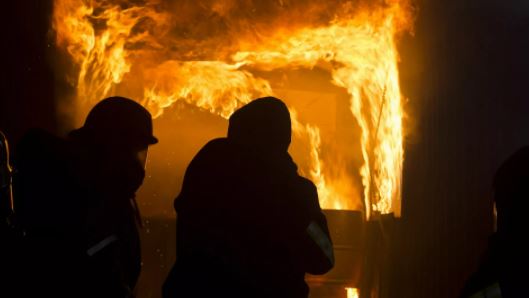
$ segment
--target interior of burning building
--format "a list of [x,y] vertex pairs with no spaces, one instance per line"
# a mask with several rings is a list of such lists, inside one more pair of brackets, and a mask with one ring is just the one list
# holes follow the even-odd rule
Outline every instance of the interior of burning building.
[[[293,142],[290,151],[303,174],[317,184],[322,208],[326,209],[337,256],[337,267],[325,277],[307,277],[314,297],[355,297],[356,287],[365,298],[368,291],[377,297],[456,297],[472,272],[476,271],[494,225],[491,185],[494,172],[506,157],[529,141],[529,128],[526,121],[529,108],[525,89],[529,82],[529,5],[521,1],[330,1],[181,1],[29,1],[5,3],[3,23],[2,96],[0,103],[0,128],[14,145],[29,127],[40,127],[60,135],[80,125],[89,109],[104,96],[121,95],[136,99],[155,115],[154,128],[160,143],[150,149],[145,181],[137,196],[145,226],[141,230],[143,264],[137,297],[160,297],[161,286],[175,259],[175,217],[173,202],[180,189],[185,169],[198,150],[210,139],[226,135],[229,113],[253,98],[271,93],[284,100],[295,114]],[[111,27],[119,32],[105,33]]]

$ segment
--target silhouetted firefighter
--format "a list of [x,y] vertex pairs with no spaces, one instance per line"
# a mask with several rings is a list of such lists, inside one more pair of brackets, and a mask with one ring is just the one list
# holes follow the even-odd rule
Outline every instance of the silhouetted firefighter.
[[25,233],[22,270],[24,277],[19,292],[21,297],[131,297],[140,272],[140,243],[137,225],[140,219],[135,200],[135,192],[143,182],[146,154],[149,145],[157,143],[157,139],[152,136],[152,118],[148,111],[132,100],[113,96],[98,103],[89,113],[83,127],[71,132],[66,139],[56,137],[42,131],[35,130],[28,133],[17,147],[16,166],[18,173],[14,176],[15,196],[15,210]]
[[527,213],[529,209],[529,147],[523,147],[505,161],[496,173],[494,180],[494,197],[497,213],[497,231],[491,238],[488,254],[478,271],[468,281],[461,296],[465,298],[469,297],[476,298],[486,297],[491,298],[500,298],[529,297],[529,291],[527,287],[527,268],[529,268],[529,244],[527,234],[529,230],[527,219]]
[[308,297],[308,288],[304,280],[305,273],[322,274],[331,269],[334,263],[334,256],[325,218],[319,206],[317,192],[313,183],[297,174],[297,167],[287,152],[291,139],[291,124],[289,112],[284,103],[275,98],[268,97],[255,100],[234,113],[229,120],[228,137],[213,140],[204,146],[191,162],[186,171],[181,192],[174,202],[177,213],[177,261],[164,285],[164,297]]
[[4,134],[0,130],[0,265],[0,297],[13,297],[13,286],[17,276],[15,270],[17,266],[17,261],[15,257],[18,250],[18,245],[20,241],[20,235],[15,228],[14,222],[13,211],[12,191],[11,187],[12,169],[10,162],[9,148],[7,139]]
[[4,231],[6,234],[11,229],[11,225],[10,220],[12,216],[13,212],[12,189],[11,188],[12,168],[10,162],[9,147],[7,139],[4,134],[0,130],[0,221],[0,227],[3,236]]

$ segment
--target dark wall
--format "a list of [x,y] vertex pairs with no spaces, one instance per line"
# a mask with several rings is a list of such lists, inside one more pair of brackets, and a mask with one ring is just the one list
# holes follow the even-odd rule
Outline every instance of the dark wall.
[[0,129],[6,133],[11,143],[15,143],[26,130],[31,127],[40,127],[54,131],[56,123],[53,84],[53,74],[49,61],[50,49],[48,35],[50,17],[52,6],[52,0],[23,0],[21,1],[6,1],[2,3],[1,32],[1,42],[0,97]]
[[396,250],[394,297],[456,297],[468,276],[476,269],[493,228],[491,183],[494,172],[502,161],[520,146],[529,144],[529,44],[529,7],[521,1],[425,1],[420,3],[415,36],[408,45],[403,46],[402,68],[405,93],[410,99],[410,108],[414,128],[407,142],[403,194],[403,218]]

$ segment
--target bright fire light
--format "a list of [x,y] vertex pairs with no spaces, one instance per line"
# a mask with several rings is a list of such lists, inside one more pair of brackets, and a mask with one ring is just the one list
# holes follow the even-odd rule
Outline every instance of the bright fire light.
[[[201,20],[190,20],[189,5],[178,8],[156,0],[135,1],[129,4],[123,1],[83,0],[55,0],[53,22],[58,47],[66,52],[74,66],[69,75],[69,80],[76,89],[77,102],[90,106],[105,97],[119,92],[137,100],[158,117],[168,108],[178,102],[186,103],[226,118],[236,109],[256,97],[274,94],[272,84],[259,73],[293,69],[324,69],[329,72],[333,84],[344,89],[349,95],[350,111],[361,128],[361,147],[363,163],[359,171],[362,180],[364,209],[367,219],[374,212],[400,214],[402,169],[404,154],[403,102],[399,82],[397,40],[400,34],[411,29],[412,21],[408,0],[387,0],[369,4],[360,1],[356,6],[345,0],[332,10],[334,15],[324,22],[314,17],[330,10],[327,4],[309,6],[301,17],[282,18],[267,25],[266,30],[256,25],[248,24],[246,15],[229,14],[237,9],[237,1],[207,1],[211,18],[232,17],[224,28],[207,28],[203,31],[183,24],[186,20],[196,22],[199,28]],[[293,111],[293,129],[295,135],[306,140],[311,155],[308,175],[317,185],[322,207],[330,209],[360,209],[349,195],[353,176],[330,177],[328,172],[347,165],[334,163],[322,157],[322,140],[319,128],[313,124],[300,122]],[[279,12],[288,16],[289,6],[285,1],[278,1]],[[219,32],[220,38],[207,32]],[[296,20],[318,20],[311,23]],[[177,31],[183,25],[185,30]]]
[[354,288],[346,288],[347,298],[359,298],[359,296],[358,289]]

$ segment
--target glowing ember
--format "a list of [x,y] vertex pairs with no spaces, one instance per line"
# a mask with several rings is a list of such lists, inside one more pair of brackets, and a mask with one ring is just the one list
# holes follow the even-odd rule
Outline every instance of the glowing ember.
[[[122,1],[84,0],[55,0],[53,25],[57,35],[57,44],[69,54],[75,67],[71,72],[70,79],[76,87],[79,101],[91,105],[108,95],[116,93],[138,99],[157,116],[176,102],[185,102],[226,118],[238,107],[256,97],[274,94],[272,84],[257,73],[293,69],[311,69],[315,67],[327,70],[331,75],[333,84],[346,90],[350,97],[350,110],[362,130],[361,147],[364,163],[360,170],[366,215],[368,219],[372,212],[400,214],[400,196],[403,156],[402,97],[400,93],[396,39],[401,32],[411,28],[408,0],[386,0],[385,3],[352,5],[350,1],[335,5],[334,16],[323,22],[314,16],[330,9],[323,4],[309,6],[305,15],[297,19],[315,20],[312,24],[288,20],[270,21],[265,31],[258,26],[248,26],[240,16],[233,16],[233,28],[227,25],[221,39],[213,34],[208,35],[196,28],[186,27],[176,38],[174,33],[190,14],[178,11],[173,7],[154,0],[134,1],[141,4],[126,4]],[[310,170],[307,174],[317,185],[323,208],[338,209],[362,209],[349,194],[353,178],[346,175],[336,177],[327,175],[331,169],[346,166],[323,159],[320,130],[316,125],[300,123],[293,109],[293,134],[305,139],[310,148]],[[227,16],[238,6],[236,1],[217,1],[211,0],[208,8],[212,16]],[[279,0],[279,6],[288,13],[289,7]],[[207,28],[206,32],[218,32],[220,28]]]

